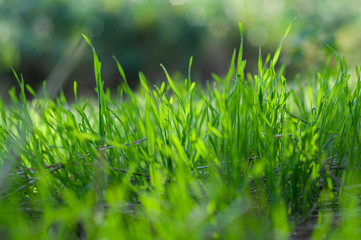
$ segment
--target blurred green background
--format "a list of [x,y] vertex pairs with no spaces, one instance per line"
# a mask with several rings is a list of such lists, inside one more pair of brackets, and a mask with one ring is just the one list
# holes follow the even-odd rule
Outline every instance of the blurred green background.
[[119,83],[119,76],[112,55],[116,56],[124,68],[131,85],[135,86],[138,81],[138,72],[142,70],[151,82],[163,81],[164,77],[159,64],[163,63],[171,73],[179,72],[185,74],[190,56],[194,56],[193,75],[195,80],[209,80],[211,71],[222,76],[226,71],[234,48],[239,46],[238,21],[243,22],[245,37],[245,57],[248,61],[246,70],[251,73],[255,73],[258,49],[261,45],[263,55],[274,52],[289,23],[296,17],[297,19],[283,48],[281,62],[287,65],[286,75],[290,78],[297,72],[307,73],[309,69],[317,70],[325,61],[329,44],[346,56],[351,66],[360,63],[361,55],[361,4],[355,0],[240,0],[115,0],[74,0],[0,0],[0,65],[1,97],[6,100],[8,88],[16,83],[10,69],[12,65],[18,73],[22,73],[26,82],[37,90],[46,79],[51,94],[55,96],[61,88],[71,97],[73,81],[78,81],[79,92],[85,94],[93,91],[95,85],[92,62],[92,53],[80,34],[84,33],[92,40],[102,63],[102,72],[106,87],[112,87]]

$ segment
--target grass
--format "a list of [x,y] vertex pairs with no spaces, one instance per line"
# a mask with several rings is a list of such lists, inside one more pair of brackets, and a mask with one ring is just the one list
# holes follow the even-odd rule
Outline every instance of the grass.
[[[263,58],[259,49],[258,74],[254,76],[243,73],[247,61],[242,58],[243,31],[240,23],[241,43],[238,53],[234,51],[228,74],[223,78],[216,76],[203,88],[191,79],[192,58],[190,58],[188,76],[184,81],[173,78],[162,64],[167,81],[158,86],[151,86],[143,73],[139,74],[140,88],[134,92],[129,86],[123,69],[115,57],[122,81],[116,97],[103,88],[104,83],[101,78],[101,65],[91,41],[83,36],[93,50],[97,97],[97,103],[77,97],[77,83],[74,82],[75,102],[70,105],[62,94],[54,101],[46,97],[46,91],[41,98],[13,71],[20,87],[20,97],[16,95],[15,87],[10,93],[12,101],[10,105],[0,104],[0,155],[1,161],[0,188],[0,234],[5,239],[115,239],[296,239],[304,235],[316,239],[356,239],[361,237],[360,204],[360,132],[361,89],[360,69],[356,67],[356,83],[350,88],[347,62],[335,53],[335,65],[327,64],[324,70],[308,80],[308,86],[304,88],[301,81],[286,81],[283,75],[284,67],[276,68],[283,41],[291,27],[291,23],[274,55]],[[26,91],[35,96],[31,102],[26,99]]]

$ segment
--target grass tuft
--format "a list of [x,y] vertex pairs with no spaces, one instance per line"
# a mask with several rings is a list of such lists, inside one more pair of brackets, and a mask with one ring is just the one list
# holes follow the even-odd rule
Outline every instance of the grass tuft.
[[[153,87],[143,73],[139,74],[140,88],[133,91],[129,86],[123,69],[116,57],[115,61],[122,79],[118,92],[114,94],[105,89],[101,76],[101,65],[92,42],[83,35],[93,52],[97,101],[86,100],[77,94],[77,83],[74,82],[75,103],[68,103],[63,94],[53,101],[44,94],[40,97],[13,71],[20,88],[20,97],[16,95],[15,88],[9,92],[12,100],[9,106],[0,101],[0,234],[5,239],[39,238],[66,239],[72,238],[111,239],[117,236],[127,239],[221,239],[262,239],[266,238],[283,239],[295,238],[301,234],[314,238],[357,239],[361,237],[360,198],[361,137],[360,132],[361,86],[360,67],[356,67],[355,85],[351,84],[346,61],[335,54],[335,67],[327,63],[324,70],[307,79],[289,81],[283,76],[284,66],[277,67],[282,44],[292,26],[293,21],[287,29],[274,55],[263,58],[259,47],[258,74],[254,76],[244,73],[246,62],[243,58],[243,26],[239,24],[241,41],[238,53],[234,51],[228,73],[224,78],[213,74],[214,81],[208,81],[205,88],[201,88],[191,78],[192,56],[185,79],[173,78],[162,64],[166,81]],[[34,96],[32,101],[26,100],[26,90]],[[307,82],[307,92],[303,89]]]

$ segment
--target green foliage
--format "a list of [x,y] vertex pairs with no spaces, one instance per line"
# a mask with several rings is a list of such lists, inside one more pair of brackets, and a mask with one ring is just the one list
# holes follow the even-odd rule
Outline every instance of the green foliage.
[[[309,80],[308,93],[298,88],[299,83],[288,83],[283,75],[283,68],[277,69],[276,65],[282,42],[273,57],[268,56],[264,59],[259,49],[258,75],[252,76],[244,74],[246,62],[243,58],[242,40],[238,55],[234,52],[227,76],[223,79],[215,75],[213,84],[208,82],[205,90],[191,80],[192,57],[189,62],[188,77],[183,81],[172,77],[162,65],[167,81],[152,88],[143,73],[139,74],[141,88],[135,92],[129,87],[123,68],[115,58],[123,82],[116,97],[104,90],[99,59],[91,42],[84,36],[93,51],[98,101],[82,100],[78,95],[76,81],[74,85],[75,103],[71,106],[62,93],[56,100],[36,96],[31,102],[25,99],[25,82],[15,74],[21,89],[19,102],[14,91],[10,92],[13,100],[10,106],[0,105],[0,161],[1,165],[0,184],[0,234],[5,239],[43,238],[60,239],[78,238],[103,239],[123,238],[128,239],[253,239],[288,239],[297,226],[307,221],[316,211],[318,218],[312,238],[360,238],[360,198],[360,132],[361,86],[360,69],[356,68],[356,86],[350,88],[346,62],[338,56],[336,69],[330,68]],[[238,25],[243,39],[242,25]],[[31,94],[33,89],[26,87]]]

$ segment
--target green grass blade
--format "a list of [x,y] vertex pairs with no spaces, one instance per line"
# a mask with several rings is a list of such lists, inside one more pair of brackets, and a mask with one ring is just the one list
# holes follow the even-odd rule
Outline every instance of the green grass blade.
[[101,64],[98,58],[97,54],[93,45],[89,38],[87,37],[83,34],[83,37],[91,48],[92,48],[93,54],[94,70],[97,89],[98,101],[98,107],[99,111],[98,115],[99,123],[99,137],[102,138],[104,137],[104,116],[103,118],[104,112],[104,104],[105,102],[104,97],[103,84],[101,78]]
[[292,19],[294,20],[291,22],[286,30],[286,31],[283,37],[282,38],[281,42],[280,42],[278,47],[271,62],[271,66],[275,67],[276,64],[278,60],[282,46],[284,41],[291,29],[296,19]]

